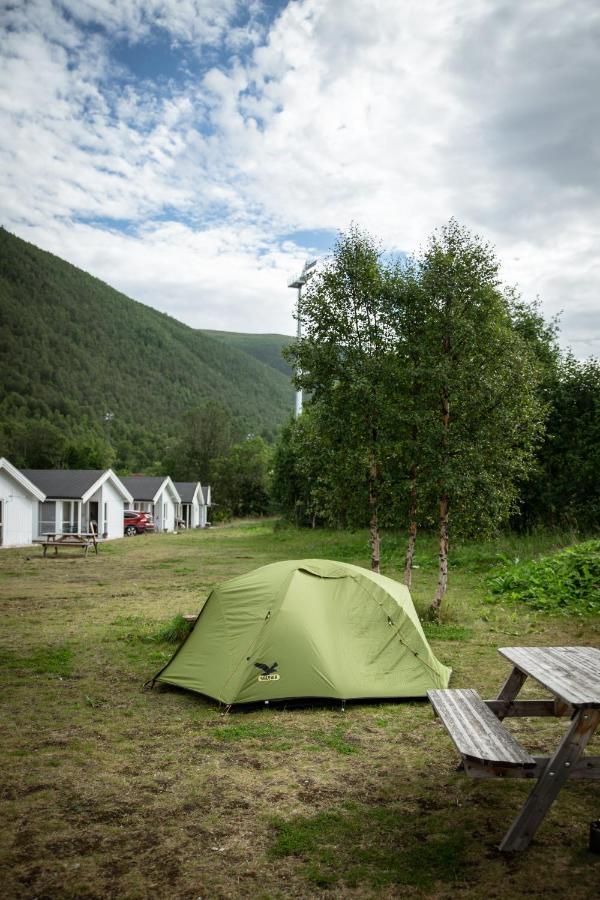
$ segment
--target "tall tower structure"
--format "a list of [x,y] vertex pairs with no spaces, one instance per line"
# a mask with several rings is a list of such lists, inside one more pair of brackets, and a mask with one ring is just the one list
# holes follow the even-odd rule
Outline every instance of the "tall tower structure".
[[[299,342],[302,336],[301,325],[301,302],[302,288],[314,272],[314,269],[317,263],[317,258],[311,260],[307,260],[300,275],[288,283],[288,287],[297,289],[297,339]],[[302,413],[303,395],[302,388],[296,391],[295,404],[295,413],[296,419]]]

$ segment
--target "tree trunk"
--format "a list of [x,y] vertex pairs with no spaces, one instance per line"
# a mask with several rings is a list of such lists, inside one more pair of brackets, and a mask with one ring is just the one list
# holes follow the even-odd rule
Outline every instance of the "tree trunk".
[[417,530],[417,525],[415,521],[410,521],[409,534],[407,550],[405,559],[404,580],[405,585],[410,588],[412,584],[412,576],[413,560],[416,542]]
[[449,539],[448,520],[449,504],[447,495],[443,494],[440,500],[439,515],[439,566],[438,583],[435,596],[429,608],[432,618],[438,618],[442,600],[447,588],[448,578],[448,549]]
[[378,520],[378,494],[377,490],[378,480],[378,471],[377,462],[372,455],[370,466],[369,477],[369,497],[370,519],[371,570],[379,574],[380,570],[380,538]]
[[371,570],[377,573],[380,573],[380,540],[379,531],[377,510],[372,508],[372,512],[370,522],[371,563]]
[[[447,588],[448,576],[448,547],[449,529],[448,524],[449,498],[446,490],[442,488],[439,505],[439,556],[438,583],[435,596],[429,608],[429,612],[432,618],[438,618],[442,600]],[[450,404],[447,390],[445,390],[442,397],[442,456],[444,468],[447,462],[448,442],[448,435],[450,420]],[[446,340],[444,346],[446,351]]]
[[416,519],[417,507],[417,468],[414,464],[411,470],[410,506],[409,513],[409,531],[408,544],[405,558],[404,579],[404,584],[410,588],[412,583],[412,567],[417,535],[417,523]]

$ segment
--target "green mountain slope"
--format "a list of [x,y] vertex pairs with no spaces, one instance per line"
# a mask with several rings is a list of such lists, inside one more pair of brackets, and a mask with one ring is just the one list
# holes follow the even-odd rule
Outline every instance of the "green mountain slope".
[[177,430],[179,414],[207,400],[218,400],[231,412],[236,433],[250,431],[272,437],[293,406],[293,389],[284,371],[237,347],[236,343],[210,336],[126,297],[106,284],[66,262],[0,229],[0,421],[5,437],[15,431],[15,423],[50,422],[68,433],[87,429],[103,435],[105,412],[113,413],[110,436],[113,444],[142,442],[163,445]]
[[282,373],[289,379],[292,373],[290,368],[282,356],[282,349],[290,344],[295,340],[290,336],[275,334],[254,334],[209,330],[203,329],[202,333],[208,336],[222,341],[228,345],[244,352],[274,369]]

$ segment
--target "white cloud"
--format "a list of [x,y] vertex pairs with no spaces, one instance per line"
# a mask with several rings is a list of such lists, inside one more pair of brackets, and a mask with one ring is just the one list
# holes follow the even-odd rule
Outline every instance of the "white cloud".
[[213,44],[223,39],[235,14],[242,5],[241,0],[60,0],[60,4],[75,21],[84,24],[100,25],[113,35],[133,42],[145,39],[156,29],[165,30],[172,38],[201,45]]
[[226,322],[227,330],[290,333],[293,329],[292,315],[296,292],[284,289],[289,276],[300,270],[305,258],[298,248],[279,250],[271,245],[260,232],[251,228],[217,227],[196,231],[187,226],[173,222],[145,227],[138,236],[127,236],[115,231],[104,231],[79,223],[72,223],[67,230],[61,223],[49,226],[22,227],[19,231],[24,238],[74,263],[130,296],[143,301],[194,327],[221,329]]
[[[278,234],[304,230],[345,228],[353,220],[374,232],[390,248],[414,250],[434,228],[452,215],[496,244],[508,281],[518,281],[527,297],[540,296],[548,315],[564,308],[563,335],[581,356],[598,350],[599,229],[599,114],[595,94],[600,78],[600,8],[591,0],[423,0],[418,4],[400,4],[395,0],[295,0],[263,30],[273,4],[215,0],[32,0],[13,11],[2,50],[0,120],[0,197],[5,225],[100,275],[129,293],[193,324],[242,330],[289,330],[290,299],[284,278],[301,261],[302,251],[278,240]],[[143,44],[159,29],[175,47],[189,47],[199,54],[200,74],[177,82],[136,81],[110,56],[114,38]],[[99,220],[126,220],[130,237],[121,237]]]

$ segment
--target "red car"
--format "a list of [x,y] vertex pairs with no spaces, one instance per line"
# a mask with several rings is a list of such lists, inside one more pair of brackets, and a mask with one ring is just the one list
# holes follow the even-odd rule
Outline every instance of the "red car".
[[149,532],[153,532],[156,528],[151,514],[144,512],[132,510],[125,510],[124,515],[124,534],[128,536]]

